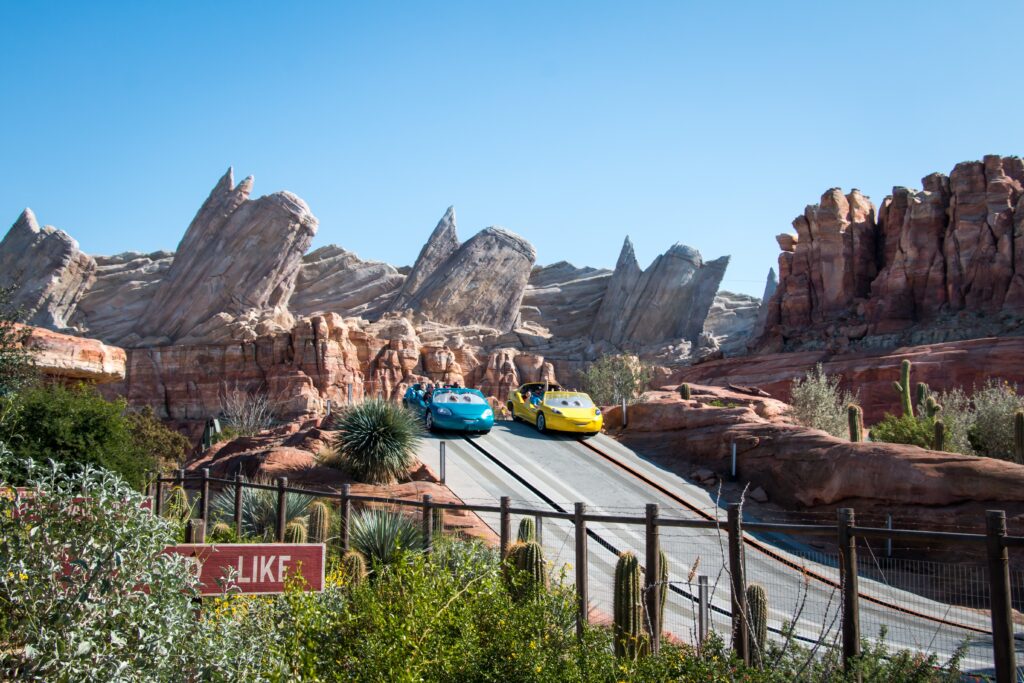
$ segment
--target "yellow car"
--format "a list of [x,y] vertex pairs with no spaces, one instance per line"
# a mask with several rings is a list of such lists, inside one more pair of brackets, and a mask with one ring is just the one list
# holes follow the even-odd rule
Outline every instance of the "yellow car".
[[529,383],[523,385],[509,397],[508,408],[513,420],[520,420],[535,425],[538,431],[544,432],[549,430],[593,435],[600,432],[603,424],[603,417],[600,410],[586,393],[562,390],[558,385],[540,383]]

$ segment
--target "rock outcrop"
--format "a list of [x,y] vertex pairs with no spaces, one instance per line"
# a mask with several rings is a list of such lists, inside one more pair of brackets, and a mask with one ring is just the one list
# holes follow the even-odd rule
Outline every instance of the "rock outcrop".
[[105,344],[99,341],[55,332],[34,326],[22,344],[31,351],[35,368],[50,380],[77,382],[83,381],[96,384],[103,384],[122,381],[126,375],[126,354],[123,349]]
[[26,208],[0,243],[0,288],[15,288],[10,303],[13,308],[24,310],[28,324],[60,330],[67,328],[78,301],[91,284],[95,276],[96,264],[92,258],[80,251],[78,243],[66,233],[50,226],[40,227],[33,212]]
[[75,328],[88,331],[90,335],[114,343],[120,343],[127,338],[131,338],[138,320],[144,315],[151,304],[158,285],[169,269],[174,257],[172,252],[161,251],[148,254],[126,253],[108,257],[96,257],[95,281],[79,300],[71,321]]
[[303,258],[289,306],[290,311],[296,315],[307,316],[331,312],[344,316],[358,316],[373,320],[377,318],[389,308],[394,297],[406,278],[395,267],[383,262],[362,260],[355,254],[337,246],[331,245],[314,250]]
[[989,155],[983,161],[958,163],[948,177],[936,172],[922,179],[923,191],[898,187],[884,200],[876,218],[874,206],[856,190],[847,195],[834,188],[793,222],[797,234],[780,234],[779,289],[768,304],[765,330],[753,345],[756,350],[772,350],[872,348],[1024,333],[1024,257],[1024,193],[1024,163],[1020,158]]
[[525,291],[520,312],[521,321],[534,323],[548,330],[554,338],[565,340],[588,337],[607,289],[613,271],[586,267],[578,268],[567,262],[562,261],[551,265],[534,268]]
[[704,332],[715,340],[715,344],[726,357],[744,353],[748,342],[755,328],[762,300],[750,295],[734,293],[722,290],[717,293],[707,315],[704,325]]
[[217,184],[193,220],[179,246],[172,264],[158,285],[151,304],[135,326],[137,345],[153,345],[172,342],[205,341],[225,341],[256,337],[259,333],[290,328],[292,318],[287,307],[304,254],[316,232],[317,221],[301,198],[287,192],[279,192],[253,200],[249,199],[253,183],[251,176],[235,186],[230,168]]
[[448,208],[423,247],[413,267],[403,283],[392,304],[392,310],[401,311],[408,307],[409,302],[418,294],[425,283],[446,261],[456,253],[461,245],[457,235],[454,206]]

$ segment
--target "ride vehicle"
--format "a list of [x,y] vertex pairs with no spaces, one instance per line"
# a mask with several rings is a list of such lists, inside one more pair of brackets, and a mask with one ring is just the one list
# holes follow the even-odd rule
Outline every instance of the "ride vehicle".
[[402,398],[402,403],[403,407],[418,413],[427,407],[424,400],[425,388],[421,383],[415,383],[407,388]]
[[535,425],[538,431],[543,432],[550,430],[588,435],[595,435],[600,432],[603,425],[603,415],[588,394],[581,392],[564,390],[554,383],[525,383],[509,397],[508,408],[513,420],[520,420]]
[[442,429],[446,430],[472,432],[487,434],[494,425],[494,414],[485,396],[479,390],[464,388],[439,388],[434,390],[431,400],[425,403],[423,416],[425,425],[429,431],[434,432]]

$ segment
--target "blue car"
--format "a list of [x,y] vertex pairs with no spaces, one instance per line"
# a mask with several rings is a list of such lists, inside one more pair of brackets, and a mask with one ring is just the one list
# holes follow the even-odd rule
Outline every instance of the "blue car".
[[493,427],[494,421],[493,412],[485,396],[479,390],[463,388],[439,388],[434,391],[430,401],[424,403],[424,422],[429,431],[433,432],[443,429],[447,430],[486,433]]

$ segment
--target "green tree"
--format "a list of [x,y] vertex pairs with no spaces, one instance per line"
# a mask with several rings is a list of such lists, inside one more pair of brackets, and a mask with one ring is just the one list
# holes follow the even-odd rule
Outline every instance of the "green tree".
[[135,449],[140,453],[146,453],[154,459],[159,470],[164,472],[179,468],[191,449],[191,444],[186,436],[168,427],[156,417],[152,409],[148,405],[140,410],[128,412],[125,416]]
[[616,405],[624,399],[630,403],[634,402],[641,394],[652,377],[653,373],[651,367],[639,360],[636,356],[626,355],[605,355],[592,363],[582,372],[580,377],[583,388],[598,405]]
[[23,345],[32,329],[18,324],[23,318],[23,312],[15,308],[12,303],[12,288],[0,288],[0,399],[6,399],[31,382],[36,376],[31,350]]

